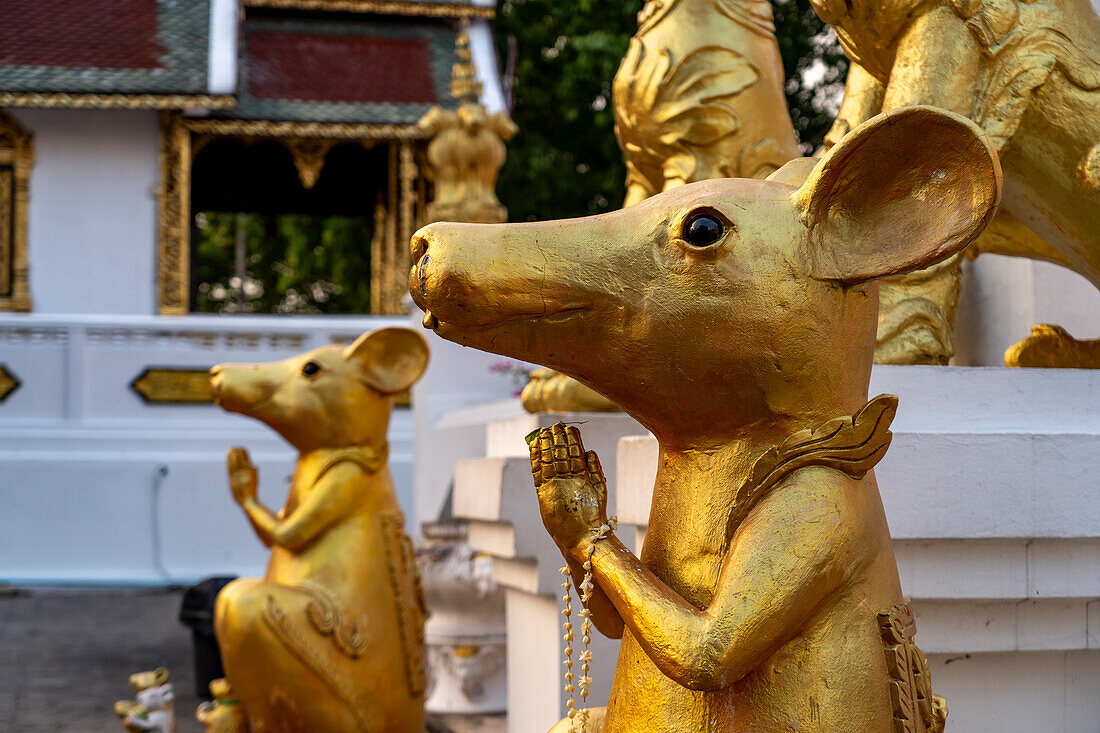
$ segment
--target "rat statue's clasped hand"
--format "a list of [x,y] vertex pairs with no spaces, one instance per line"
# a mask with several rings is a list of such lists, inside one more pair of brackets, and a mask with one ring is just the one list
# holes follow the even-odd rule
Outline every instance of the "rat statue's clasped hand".
[[609,522],[606,515],[607,493],[606,480],[595,452],[584,450],[579,431],[574,427],[558,423],[549,428],[542,428],[529,442],[533,476],[544,524],[556,543],[565,551],[580,557],[586,553],[585,548]]
[[230,485],[235,500],[242,506],[250,500],[255,500],[257,495],[258,479],[258,473],[256,467],[252,464],[247,450],[241,447],[234,447],[227,453],[227,467]]

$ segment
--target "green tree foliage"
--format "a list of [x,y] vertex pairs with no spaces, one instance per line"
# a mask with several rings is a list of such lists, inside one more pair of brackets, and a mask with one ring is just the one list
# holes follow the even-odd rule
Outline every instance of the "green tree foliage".
[[[611,82],[634,31],[642,0],[502,0],[495,26],[500,58],[508,59],[510,38],[514,39],[515,61],[512,114],[520,132],[509,144],[508,159],[499,179],[498,192],[513,221],[560,218],[593,214],[619,208],[624,194],[625,167],[613,133]],[[787,82],[785,92],[795,128],[807,151],[819,145],[836,111],[847,66],[833,35],[811,10],[808,0],[774,0],[773,7]]]
[[[314,314],[367,313],[370,309],[370,231],[362,218],[344,216],[280,215],[270,224],[260,215],[207,212],[196,216],[198,231],[196,310],[207,312],[290,313]],[[235,257],[238,225],[243,227],[246,253],[244,278],[237,277]]]
[[520,130],[508,147],[508,159],[498,181],[498,191],[512,221],[563,218],[593,214],[619,208],[624,194],[625,165],[614,137],[611,83],[634,30],[641,0],[502,0],[495,25],[501,59],[508,57],[508,36],[515,37],[516,51],[512,115]]
[[807,0],[773,0],[772,4],[778,42],[786,76],[785,94],[793,125],[805,152],[810,153],[821,144],[838,110],[847,73],[848,65],[833,31],[817,17]]

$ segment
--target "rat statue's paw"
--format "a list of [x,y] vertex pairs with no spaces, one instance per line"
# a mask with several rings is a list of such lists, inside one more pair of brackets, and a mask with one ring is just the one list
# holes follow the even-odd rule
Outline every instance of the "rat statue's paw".
[[256,468],[252,463],[246,449],[239,447],[229,449],[227,456],[227,467],[230,485],[235,500],[241,504],[248,500],[256,498],[258,481]]
[[607,523],[606,510],[607,495],[606,480],[595,452],[585,452],[579,432],[576,428],[559,423],[549,428],[542,428],[530,442],[530,451],[534,481],[538,495],[543,522],[550,534],[562,548],[574,548],[588,535],[598,530]]

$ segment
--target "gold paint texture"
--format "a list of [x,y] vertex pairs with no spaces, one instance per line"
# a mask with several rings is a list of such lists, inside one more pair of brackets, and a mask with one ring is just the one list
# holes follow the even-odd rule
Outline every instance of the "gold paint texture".
[[275,430],[300,452],[285,506],[277,514],[257,500],[257,470],[242,447],[228,451],[230,490],[261,541],[272,549],[266,577],[236,580],[218,594],[214,624],[228,680],[214,704],[197,713],[210,731],[245,729],[249,720],[256,730],[360,731],[422,731],[425,678],[423,652],[424,600],[415,563],[387,464],[386,432],[395,397],[418,380],[428,361],[428,346],[418,333],[404,328],[383,328],[365,334],[349,346],[331,345],[276,363],[220,365],[210,371],[210,387],[217,403],[227,410],[255,417]]
[[[1002,218],[1008,219],[975,244],[980,250],[1057,261],[1100,285],[1100,18],[1088,0],[934,0],[930,3],[902,0],[875,3],[868,1],[812,0],[819,17],[834,26],[846,53],[852,60],[844,102],[827,144],[835,143],[844,133],[878,112],[913,105],[934,105],[971,118],[985,130],[1001,158],[1006,184]],[[936,272],[884,283],[878,360],[893,363],[945,363],[954,351],[951,330],[958,293],[958,262]],[[1076,349],[1048,352],[1049,366],[1088,366],[1074,360]]]
[[623,641],[608,708],[589,715],[585,730],[626,731],[775,730],[894,731],[898,712],[890,688],[899,678],[891,669],[877,614],[904,603],[885,515],[871,468],[885,452],[894,397],[866,400],[877,326],[877,279],[924,269],[959,253],[994,217],[1001,194],[1001,172],[993,146],[977,125],[961,116],[929,107],[906,107],[875,117],[852,130],[821,161],[795,159],[765,180],[725,178],[678,186],[617,212],[566,221],[514,224],[432,223],[413,236],[410,293],[425,312],[424,325],[450,341],[557,369],[612,399],[653,433],[661,447],[651,518],[639,558],[612,534],[593,542],[608,517],[591,461],[573,429],[538,467],[542,481],[537,490],[543,521],[574,572],[590,557],[596,586],[588,604],[597,629]]

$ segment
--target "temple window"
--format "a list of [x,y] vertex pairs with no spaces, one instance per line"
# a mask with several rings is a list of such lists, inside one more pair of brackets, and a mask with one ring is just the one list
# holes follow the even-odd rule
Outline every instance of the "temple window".
[[384,236],[387,190],[388,147],[344,141],[246,141],[222,138],[208,143],[195,155],[192,173],[194,227],[192,231],[193,263],[192,310],[210,312],[281,313],[371,313],[371,243],[376,230],[376,208],[380,213],[379,234]]

